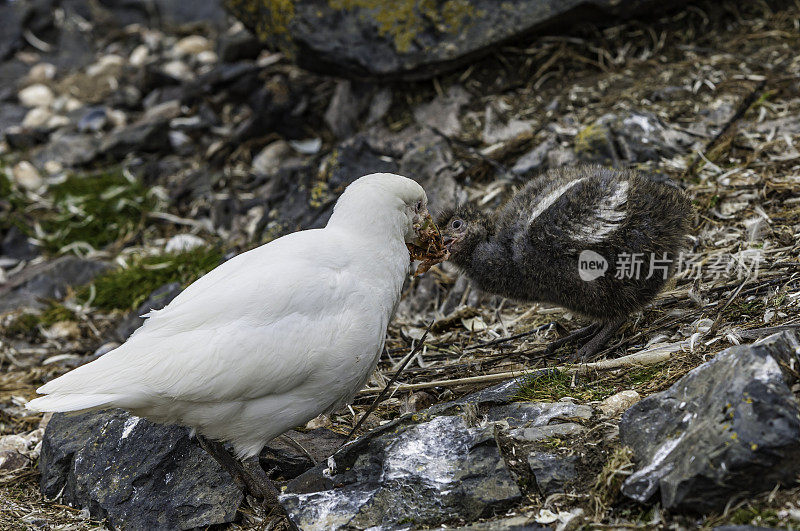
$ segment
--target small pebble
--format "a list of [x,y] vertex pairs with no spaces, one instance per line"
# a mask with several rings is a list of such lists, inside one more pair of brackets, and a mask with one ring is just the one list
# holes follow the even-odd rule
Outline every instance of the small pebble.
[[165,247],[165,252],[181,252],[190,250],[207,244],[204,239],[192,234],[177,234],[169,239]]
[[39,189],[44,183],[44,182],[37,169],[28,161],[21,161],[13,167],[12,172],[15,182],[24,189],[33,191]]
[[642,399],[636,390],[624,390],[607,398],[600,403],[598,407],[607,417],[614,417],[620,414]]
[[132,52],[129,58],[129,63],[133,66],[139,67],[145,64],[149,56],[149,51],[147,45],[138,45]]
[[212,47],[210,42],[204,37],[197,35],[193,35],[180,39],[174,46],[176,52],[185,55],[196,55],[205,51],[210,51]]
[[18,95],[19,100],[22,105],[29,107],[49,107],[53,102],[55,98],[53,91],[45,85],[40,83],[31,85],[21,90]]
[[52,113],[45,107],[34,107],[27,113],[22,122],[22,126],[28,128],[35,128],[44,126],[52,116]]
[[38,63],[31,68],[28,74],[28,80],[35,82],[41,82],[51,80],[55,77],[56,68],[53,64],[47,63]]

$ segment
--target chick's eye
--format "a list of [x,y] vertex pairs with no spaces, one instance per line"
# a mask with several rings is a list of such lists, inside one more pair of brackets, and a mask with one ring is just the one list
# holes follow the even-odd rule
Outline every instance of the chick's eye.
[[463,221],[459,219],[457,219],[452,221],[451,226],[452,228],[456,230],[460,230],[463,226]]

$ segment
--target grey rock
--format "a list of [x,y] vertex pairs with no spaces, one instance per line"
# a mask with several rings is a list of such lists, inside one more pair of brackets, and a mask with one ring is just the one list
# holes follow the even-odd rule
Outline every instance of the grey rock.
[[484,121],[484,128],[482,134],[483,143],[492,144],[505,142],[531,132],[532,128],[530,121],[525,121],[512,117],[505,117],[498,110],[494,104],[490,103],[485,106]]
[[577,436],[585,432],[585,428],[579,424],[570,422],[546,425],[509,429],[507,435],[511,438],[521,442],[536,442],[555,437],[572,437]]
[[448,144],[443,138],[430,135],[423,134],[419,141],[410,146],[399,161],[399,170],[401,174],[409,176],[420,183],[426,191],[429,204],[442,206],[465,202],[468,197],[463,187],[455,180],[460,168]]
[[27,113],[27,109],[19,105],[9,102],[4,102],[0,99],[0,133],[4,135],[12,148],[22,148],[29,147],[34,144],[32,143],[27,146],[22,146],[14,145],[12,140],[8,140],[9,131],[13,128],[22,129],[17,125],[22,122]]
[[591,406],[563,401],[558,402],[518,402],[496,406],[489,408],[486,415],[488,420],[493,422],[506,421],[510,427],[547,426],[553,419],[572,419],[589,420],[594,415]]
[[3,22],[3,30],[0,34],[0,63],[8,58],[16,51],[24,46],[23,31],[24,29],[18,8],[14,3],[0,2],[0,18]]
[[122,158],[131,152],[139,152],[143,151],[150,152],[163,151],[169,144],[168,133],[168,122],[165,118],[151,121],[141,121],[111,132],[103,140],[100,146],[100,151],[116,158]]
[[638,468],[623,484],[622,493],[640,502],[646,502],[659,491],[662,507],[703,512],[722,509],[730,499],[772,489],[777,483],[792,484],[800,471],[800,407],[789,387],[791,376],[782,372],[782,366],[797,366],[800,343],[794,333],[782,332],[750,345],[734,346],[717,355],[714,359],[692,370],[667,390],[644,399],[625,412],[620,423],[621,441],[633,449]]
[[108,123],[108,117],[105,108],[101,107],[94,107],[85,112],[78,122],[77,127],[79,131],[85,133],[102,131]]
[[43,167],[48,161],[56,161],[65,166],[74,167],[87,164],[96,158],[98,154],[98,141],[89,135],[81,134],[67,133],[65,134],[54,134],[49,143],[36,152],[34,159],[38,165]]
[[577,158],[573,150],[558,145],[557,147],[547,152],[547,167],[552,168],[558,168],[558,167],[571,165],[577,163]]
[[285,140],[276,140],[263,148],[252,160],[252,167],[254,172],[258,175],[268,176],[274,174],[291,155],[293,151],[291,146]]
[[480,522],[470,525],[456,528],[452,531],[552,531],[553,528],[540,525],[533,521],[532,519],[525,516],[514,516],[503,518],[494,519],[484,522]]
[[555,138],[549,137],[537,146],[520,157],[511,169],[512,173],[519,175],[525,175],[544,168],[548,152],[558,146]]
[[391,107],[393,96],[392,89],[385,87],[376,92],[371,101],[366,120],[366,125],[371,125],[379,121],[387,114]]
[[572,455],[566,456],[562,456],[546,452],[532,451],[528,457],[528,463],[536,481],[537,487],[541,495],[545,497],[555,493],[564,492],[566,486],[578,476],[575,465],[578,459],[577,456]]
[[0,286],[0,313],[22,307],[42,307],[40,299],[53,298],[60,299],[67,295],[67,287],[85,284],[110,266],[106,263],[83,259],[72,256],[65,256],[52,261],[28,267],[16,275],[10,278],[8,282]]
[[[335,529],[346,527],[364,528],[376,525],[431,525],[457,519],[469,522],[498,510],[502,510],[520,499],[521,493],[500,455],[490,429],[470,428],[461,417],[441,416],[419,424],[391,423],[374,431],[338,452],[326,464],[317,466],[291,482],[281,500],[294,522],[301,528],[311,526]],[[327,470],[329,464],[335,464],[333,471]]]
[[3,237],[0,243],[0,256],[17,260],[29,260],[39,255],[38,246],[31,242],[30,238],[17,227],[12,225]]
[[341,80],[337,83],[324,117],[325,122],[337,138],[344,138],[350,136],[356,128],[359,116],[370,101],[365,96],[363,87],[355,87],[350,80]]
[[416,107],[413,112],[415,120],[419,125],[429,127],[446,136],[454,136],[459,134],[461,130],[460,116],[462,107],[468,103],[470,99],[469,93],[459,85],[450,86],[446,94],[438,96],[429,102]]
[[641,163],[685,153],[693,146],[695,139],[690,135],[664,124],[658,117],[648,112],[632,112],[624,115],[607,114],[580,132],[576,138],[575,150],[579,158],[584,161],[600,162],[606,164],[617,164],[621,161]]
[[39,464],[41,492],[50,499],[62,494],[64,502],[79,508],[88,508],[92,517],[106,520],[116,529],[189,529],[233,522],[243,496],[230,475],[191,438],[186,427],[157,425],[118,410],[73,415],[55,414],[46,427]]
[[488,52],[507,40],[534,33],[567,19],[574,25],[584,21],[596,22],[600,13],[609,18],[629,17],[644,13],[648,14],[681,4],[683,0],[512,0],[500,3],[490,0],[471,0],[431,4],[418,2],[409,10],[406,3],[377,2],[374,7],[333,7],[326,0],[305,0],[293,2],[289,10],[284,3],[261,1],[225,0],[227,8],[268,45],[282,49],[303,67],[319,72],[360,77],[366,76],[417,79],[426,78],[467,63]]
[[261,50],[261,45],[252,33],[243,28],[236,31],[223,33],[219,38],[217,48],[218,57],[221,61],[230,63],[236,61],[256,58]]

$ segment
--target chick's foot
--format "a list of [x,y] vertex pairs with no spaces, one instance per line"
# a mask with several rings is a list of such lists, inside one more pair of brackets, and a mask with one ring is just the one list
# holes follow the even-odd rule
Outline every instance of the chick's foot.
[[546,349],[547,354],[551,354],[555,352],[563,346],[576,342],[581,339],[589,337],[600,329],[600,323],[596,322],[576,330],[561,338],[555,340],[549,343]]
[[615,320],[609,321],[602,324],[597,332],[577,350],[571,358],[572,362],[586,362],[590,358],[602,350],[617,331],[625,322],[626,318],[621,318]]

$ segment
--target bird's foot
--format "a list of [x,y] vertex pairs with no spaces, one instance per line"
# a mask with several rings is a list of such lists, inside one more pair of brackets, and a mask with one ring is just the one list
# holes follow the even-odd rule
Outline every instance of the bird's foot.
[[622,318],[604,323],[600,326],[598,331],[587,341],[569,358],[572,363],[584,363],[603,349],[610,339],[625,322],[625,318]]
[[258,455],[242,460],[242,465],[248,477],[246,480],[248,490],[260,503],[261,507],[266,514],[286,517],[285,518],[289,529],[297,531],[297,528],[291,519],[288,513],[280,503],[278,497],[279,493],[267,474],[261,466]]
[[565,336],[550,342],[546,348],[546,353],[551,354],[555,352],[561,347],[579,340],[588,337],[597,332],[601,324],[595,322],[587,326],[574,331]]

